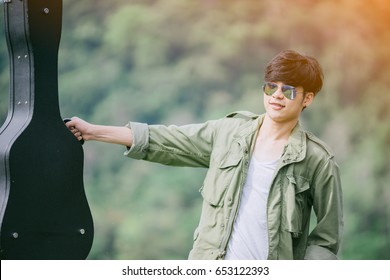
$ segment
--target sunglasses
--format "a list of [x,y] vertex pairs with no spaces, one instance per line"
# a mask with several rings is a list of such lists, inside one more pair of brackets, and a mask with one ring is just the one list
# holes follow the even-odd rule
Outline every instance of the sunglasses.
[[[292,86],[286,85],[282,85],[281,88],[281,90],[284,96],[289,99],[292,100],[294,100],[297,94],[296,88]],[[278,84],[271,82],[265,82],[262,88],[264,93],[269,96],[273,95],[278,89],[279,88]]]

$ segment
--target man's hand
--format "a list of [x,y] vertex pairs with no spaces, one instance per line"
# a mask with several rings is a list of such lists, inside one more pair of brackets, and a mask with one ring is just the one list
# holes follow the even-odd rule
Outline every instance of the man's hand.
[[[71,118],[73,119],[65,119],[65,124],[68,128],[79,141],[86,140],[90,140],[90,138],[87,133],[88,129],[87,127],[91,125],[85,121],[79,118],[75,117]],[[84,133],[81,132],[84,131]],[[76,127],[77,125],[77,129]]]

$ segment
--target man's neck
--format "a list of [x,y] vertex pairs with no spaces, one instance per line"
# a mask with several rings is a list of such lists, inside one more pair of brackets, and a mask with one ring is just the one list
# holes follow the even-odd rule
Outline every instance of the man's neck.
[[286,122],[280,123],[281,122],[276,122],[273,120],[266,114],[262,125],[260,129],[258,137],[262,139],[275,140],[275,141],[280,140],[287,140],[298,121],[299,120],[291,120],[290,122]]

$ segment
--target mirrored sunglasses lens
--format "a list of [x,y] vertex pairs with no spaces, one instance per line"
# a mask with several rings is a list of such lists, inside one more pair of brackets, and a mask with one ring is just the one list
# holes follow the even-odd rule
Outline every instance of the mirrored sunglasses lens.
[[270,83],[265,83],[263,86],[263,90],[265,94],[270,95],[272,95],[277,89],[277,85]]
[[295,98],[295,88],[288,86],[283,86],[282,88],[282,92],[285,97],[291,100]]

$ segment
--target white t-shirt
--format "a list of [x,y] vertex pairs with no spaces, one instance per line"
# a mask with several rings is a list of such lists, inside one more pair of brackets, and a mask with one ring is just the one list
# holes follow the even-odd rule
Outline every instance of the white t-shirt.
[[259,162],[253,155],[249,167],[246,183],[243,188],[240,204],[237,217],[233,227],[232,235],[229,241],[226,254],[225,259],[236,260],[265,260],[268,256],[268,237],[267,214],[267,203],[269,191],[278,160],[270,162]]

